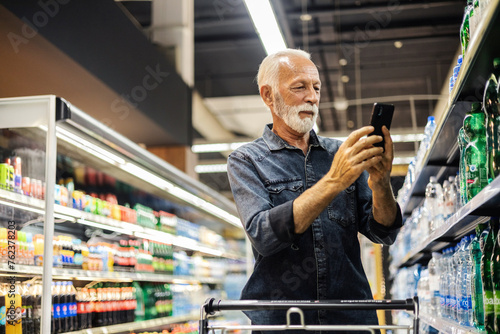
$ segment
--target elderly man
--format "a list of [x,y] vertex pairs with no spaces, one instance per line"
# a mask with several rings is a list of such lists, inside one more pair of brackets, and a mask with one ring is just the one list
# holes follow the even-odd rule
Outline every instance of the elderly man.
[[[402,223],[400,208],[395,201],[390,182],[393,154],[393,146],[388,129],[384,127],[385,150],[372,145],[383,140],[380,136],[365,136],[373,132],[373,127],[367,126],[352,132],[345,142],[318,136],[312,129],[317,117],[321,86],[319,74],[308,53],[300,50],[288,49],[268,56],[261,62],[257,79],[261,97],[272,113],[273,123],[266,126],[262,137],[234,151],[228,158],[228,175],[241,220],[252,245],[256,262],[253,272],[242,293],[242,299],[283,300],[372,299],[370,288],[361,263],[358,231],[376,243],[389,244],[393,242]],[[320,310],[305,312],[306,324],[378,324],[375,311],[332,311]],[[273,310],[246,312],[254,324],[283,324],[286,319],[283,311]]]

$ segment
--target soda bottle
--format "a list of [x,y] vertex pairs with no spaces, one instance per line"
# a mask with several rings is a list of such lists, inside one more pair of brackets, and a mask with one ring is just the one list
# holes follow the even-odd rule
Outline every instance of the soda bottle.
[[80,288],[78,289],[77,290],[76,296],[77,308],[77,324],[76,328],[77,330],[86,329],[87,323],[87,304],[86,306],[87,301],[86,294],[89,290],[86,288]]
[[489,173],[488,177],[490,181],[500,174],[500,102],[498,94],[498,79],[500,75],[500,58],[495,58],[493,62],[494,70],[487,82],[485,87],[483,99],[483,107],[487,122],[486,130],[487,134],[488,151]]
[[469,201],[488,184],[488,165],[486,136],[485,121],[485,115],[481,110],[481,103],[473,102],[470,116],[466,117],[469,121],[464,123],[464,130],[469,139],[469,143],[465,149],[465,153],[467,192],[467,198]]
[[[458,180],[459,188],[459,200],[460,206],[464,206],[467,202],[467,192],[466,173],[465,150],[468,144],[469,140],[468,136],[465,133],[464,127],[460,127],[458,135],[458,144],[460,152],[459,171],[458,177],[459,181]],[[469,123],[470,119],[470,115],[466,115],[464,119],[464,124]]]
[[484,331],[484,318],[483,287],[481,276],[481,270],[482,244],[484,247],[485,237],[488,235],[487,224],[480,224],[476,226],[476,233],[472,240],[471,245],[472,273],[471,287],[472,293],[473,324],[478,330]]
[[491,261],[491,275],[493,291],[494,307],[494,328],[497,334],[500,332],[500,243],[499,245],[500,240],[498,240],[498,234],[494,244]]
[[6,289],[5,288],[5,284],[1,284],[3,285],[0,285],[0,334],[5,334],[6,326],[6,310],[5,297],[5,293]]
[[19,288],[20,282],[9,283],[5,296],[6,314],[6,324],[5,328],[6,334],[22,334],[22,303]]
[[33,323],[33,297],[30,292],[30,285],[24,282],[21,286],[21,290],[22,310],[22,328],[23,334],[30,334],[34,332]]
[[68,331],[72,331],[76,330],[77,322],[77,313],[76,294],[76,290],[74,286],[72,281],[67,281],[66,284],[66,290],[68,297],[69,295],[68,303],[69,327]]
[[491,261],[493,248],[497,238],[499,223],[498,218],[492,218],[490,221],[490,230],[486,238],[482,252],[481,265],[481,274],[483,285],[484,320],[485,331],[488,333],[495,333],[494,324],[494,316],[495,318],[494,308],[493,285],[491,277]]
[[88,323],[87,324],[87,328],[92,328],[95,320],[96,315],[95,311],[96,307],[95,306],[97,299],[97,294],[96,289],[89,289],[88,291],[88,295],[89,301],[87,305],[88,306],[87,311],[87,319]]
[[136,305],[137,305],[135,309],[135,321],[141,321],[145,320],[145,302],[143,290],[140,285],[139,283],[134,281],[133,283],[134,291],[135,289]]
[[39,334],[40,333],[41,319],[41,303],[42,287],[41,283],[34,283],[36,284],[32,285],[31,294],[33,297],[33,324],[34,332],[35,334]]
[[97,287],[96,290],[96,300],[94,303],[94,312],[93,327],[99,327],[104,326],[105,322],[104,307],[104,295],[103,290],[101,287]]

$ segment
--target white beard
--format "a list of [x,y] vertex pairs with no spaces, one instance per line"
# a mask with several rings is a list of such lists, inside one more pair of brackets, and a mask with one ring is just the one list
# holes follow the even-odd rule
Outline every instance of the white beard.
[[[319,110],[318,109],[317,105],[313,105],[306,103],[296,106],[292,106],[286,105],[283,99],[280,94],[275,94],[275,100],[273,112],[285,122],[285,124],[295,131],[302,134],[308,133],[313,127],[315,125]],[[313,118],[306,117],[302,119],[299,114],[300,111],[313,111]]]

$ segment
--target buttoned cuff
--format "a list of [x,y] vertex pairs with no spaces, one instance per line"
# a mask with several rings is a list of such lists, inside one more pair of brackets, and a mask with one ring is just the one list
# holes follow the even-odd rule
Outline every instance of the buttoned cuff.
[[373,214],[374,213],[370,212],[370,229],[378,236],[382,238],[388,236],[396,230],[402,227],[403,223],[401,210],[399,204],[397,204],[397,214],[395,219],[393,223],[390,227],[385,226],[379,223],[374,219]]
[[271,227],[278,239],[283,242],[293,242],[295,235],[295,228],[293,214],[293,200],[291,200],[275,207],[269,210],[269,218]]

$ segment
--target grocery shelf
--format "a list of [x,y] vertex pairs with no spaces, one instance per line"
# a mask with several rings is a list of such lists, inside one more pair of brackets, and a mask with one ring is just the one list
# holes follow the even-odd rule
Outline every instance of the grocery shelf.
[[483,334],[485,333],[475,328],[471,327],[462,326],[451,320],[435,316],[420,312],[419,317],[420,321],[423,322],[445,334]]
[[179,316],[174,316],[154,319],[135,322],[106,326],[93,328],[70,332],[67,332],[67,334],[100,334],[123,333],[128,333],[132,331],[141,330],[151,329],[167,325],[186,322],[191,321],[199,320],[199,314],[194,313],[189,315]]
[[[223,257],[231,259],[243,259],[244,255],[205,245],[192,239],[175,235],[129,223],[67,207],[56,204],[54,206],[54,217],[58,219],[63,219],[67,221],[80,224],[108,230],[164,243],[169,243],[175,246],[188,250],[197,251],[207,255]],[[0,189],[0,204],[4,200],[4,204],[43,215],[45,205],[43,200],[38,199],[18,193]]]
[[[52,268],[52,274],[55,279],[64,279],[68,280],[73,279],[84,281],[104,280],[105,281],[132,281],[165,282],[193,284],[203,283],[206,284],[221,284],[224,280],[221,278],[192,276],[170,275],[158,273],[149,273],[127,272],[115,271],[111,272],[86,270],[67,268]],[[0,263],[0,275],[19,276],[42,276],[42,266],[21,265],[15,264],[13,269],[6,263]]]
[[482,101],[484,86],[491,71],[494,58],[500,56],[500,45],[497,40],[500,35],[500,0],[491,0],[490,9],[484,15],[473,38],[469,44],[468,50],[463,60],[462,65],[447,105],[439,120],[436,120],[436,129],[431,139],[430,147],[424,156],[421,164],[422,168],[417,172],[406,201],[400,203],[403,214],[407,216],[422,202],[425,194],[425,188],[430,176],[437,176],[437,181],[441,183],[445,178],[458,172],[459,154],[457,139],[458,132],[463,123],[463,119],[473,101]]

